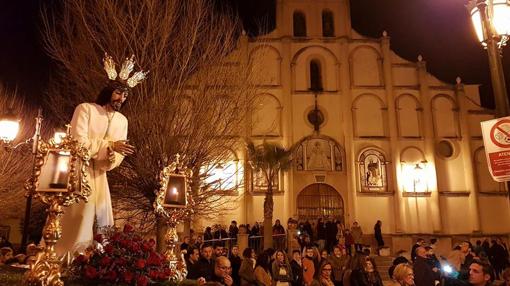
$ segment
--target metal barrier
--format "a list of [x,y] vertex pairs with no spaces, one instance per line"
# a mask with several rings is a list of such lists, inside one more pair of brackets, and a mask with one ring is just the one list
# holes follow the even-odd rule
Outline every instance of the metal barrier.
[[[264,236],[250,236],[248,239],[248,243],[249,247],[254,249],[257,254],[261,254],[264,249]],[[287,247],[287,234],[275,234],[277,235],[272,235],[273,239],[273,248],[276,249],[285,250]]]
[[[219,244],[224,247],[224,255],[228,256],[231,252],[232,246],[237,245],[237,239],[233,238],[221,238],[219,239],[215,239],[207,240],[203,241],[203,244],[207,244],[213,246],[213,247]],[[264,236],[248,236],[248,247],[254,249],[257,254],[261,254],[264,249]],[[285,250],[287,247],[287,234],[278,234],[276,235],[272,235],[273,239],[273,248],[276,249]]]

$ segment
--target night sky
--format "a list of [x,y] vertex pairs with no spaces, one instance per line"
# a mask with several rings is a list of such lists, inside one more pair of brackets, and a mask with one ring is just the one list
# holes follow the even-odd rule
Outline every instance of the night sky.
[[[403,58],[415,61],[420,53],[427,63],[428,70],[437,77],[445,82],[454,83],[457,76],[461,77],[464,83],[481,83],[482,105],[489,107],[493,106],[490,83],[490,77],[486,52],[479,44],[472,27],[465,5],[468,0],[351,0],[351,9],[352,27],[361,34],[370,37],[380,37],[385,29],[390,35],[392,49]],[[39,27],[39,8],[41,3],[49,0],[19,0],[17,1],[2,1],[0,12],[0,40],[0,81],[6,83],[11,90],[17,87],[20,94],[35,102],[44,94],[52,61],[46,56],[40,40]],[[250,31],[255,31],[255,23],[267,23],[269,29],[274,28],[275,0],[219,0],[229,4],[236,8],[243,19],[245,28]],[[510,87],[510,48],[505,47],[503,62],[507,78],[507,87]]]

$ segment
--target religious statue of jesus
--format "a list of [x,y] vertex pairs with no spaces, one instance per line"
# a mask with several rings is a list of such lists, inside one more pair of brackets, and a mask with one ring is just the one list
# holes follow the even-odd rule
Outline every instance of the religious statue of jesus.
[[135,86],[145,78],[146,73],[140,70],[129,77],[134,65],[134,57],[125,60],[118,77],[113,59],[105,54],[104,66],[109,78],[107,85],[102,90],[94,103],[82,103],[75,108],[71,124],[71,135],[82,144],[89,149],[92,161],[88,169],[91,192],[87,203],[82,201],[67,208],[62,218],[62,237],[56,245],[56,251],[59,256],[83,252],[86,248],[92,244],[94,222],[96,219],[98,228],[114,225],[114,219],[106,172],[118,167],[125,156],[134,154],[135,148],[129,144],[127,139],[128,125],[128,120],[120,111],[132,89]]

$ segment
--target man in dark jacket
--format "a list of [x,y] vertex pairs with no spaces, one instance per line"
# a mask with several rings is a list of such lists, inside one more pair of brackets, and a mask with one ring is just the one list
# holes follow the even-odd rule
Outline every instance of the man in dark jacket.
[[416,248],[416,256],[415,261],[413,266],[414,274],[414,280],[416,286],[435,286],[435,280],[440,281],[440,276],[437,267],[434,271],[432,267],[428,261],[426,247],[420,246]]
[[301,254],[299,250],[294,250],[292,256],[293,258],[290,264],[291,264],[291,268],[293,277],[292,286],[302,286],[303,284],[303,271],[301,259]]
[[201,274],[198,267],[199,263],[198,262],[200,257],[199,250],[200,249],[196,248],[193,247],[189,249],[189,252],[185,261],[186,262],[187,270],[188,270],[187,279],[192,279],[196,280],[196,279],[200,278],[200,274]]
[[201,251],[201,256],[198,262],[197,266],[199,270],[200,275],[198,276],[205,278],[206,281],[211,281],[214,271],[214,261],[212,258],[213,251],[212,246],[205,244],[203,244]]

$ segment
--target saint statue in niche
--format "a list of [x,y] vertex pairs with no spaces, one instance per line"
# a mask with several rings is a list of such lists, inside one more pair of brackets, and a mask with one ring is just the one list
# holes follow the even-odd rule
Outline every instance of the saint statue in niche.
[[379,162],[374,162],[371,158],[369,164],[368,162],[367,181],[367,185],[370,186],[377,186],[381,185],[381,175],[379,169]]
[[[311,143],[312,147],[308,150],[308,159],[307,170],[332,170],[331,166],[330,153],[330,148],[324,148],[325,147],[321,142],[320,140],[313,140]],[[329,143],[328,146],[329,147]]]
[[359,164],[362,181],[361,181],[363,188],[367,191],[373,191],[384,190],[386,186],[386,178],[384,157],[378,152],[374,150],[369,150],[364,152],[360,159],[361,159]]

